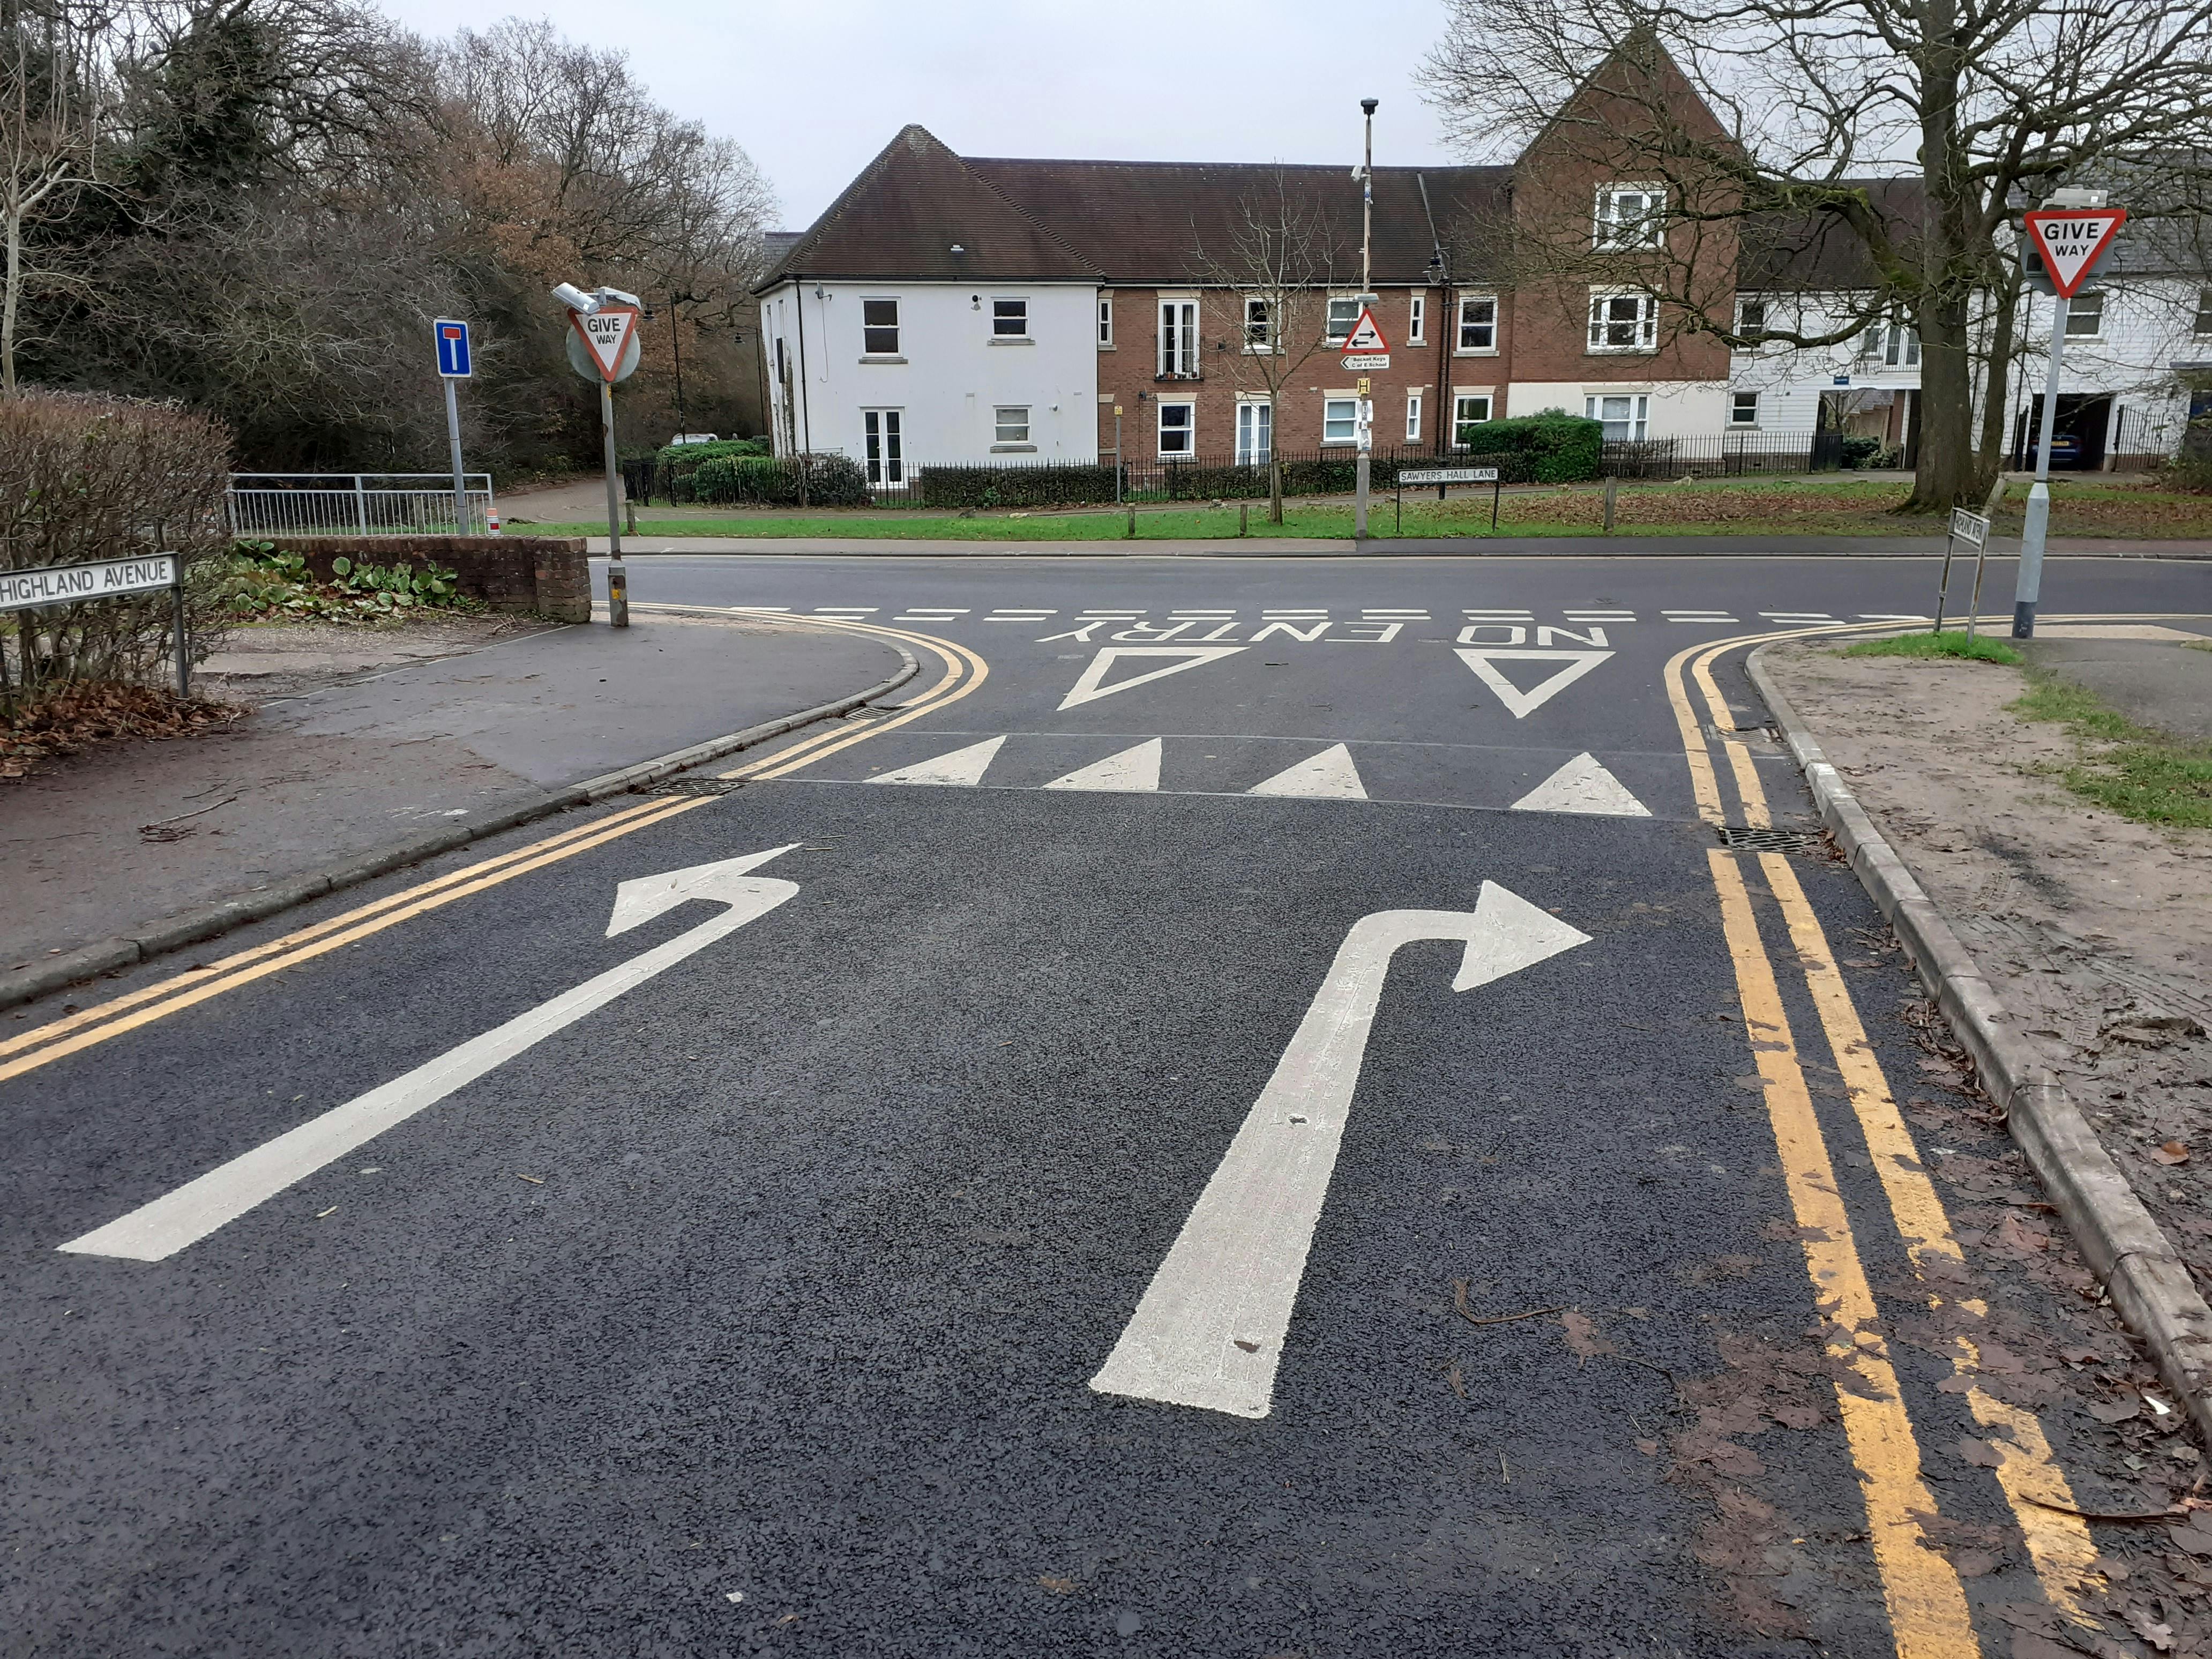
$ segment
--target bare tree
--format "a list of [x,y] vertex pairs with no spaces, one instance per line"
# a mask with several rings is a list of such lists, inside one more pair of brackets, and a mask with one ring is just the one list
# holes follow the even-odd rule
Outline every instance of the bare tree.
[[45,273],[26,263],[27,234],[42,225],[66,220],[82,191],[100,180],[112,102],[111,54],[118,19],[98,0],[7,0],[0,7],[0,240],[4,240],[4,276],[0,276],[0,397],[15,391],[17,335],[25,294]]
[[[1449,27],[1423,70],[1427,94],[1469,152],[1494,154],[1501,140],[1538,138],[1556,149],[1640,170],[1619,176],[1665,185],[1668,234],[1626,278],[1676,311],[1679,325],[1740,347],[1757,341],[1737,325],[1732,284],[1692,276],[1686,258],[1732,241],[1784,268],[1826,238],[1844,238],[1863,271],[1863,284],[1806,327],[1768,313],[1756,337],[1809,345],[1832,344],[1887,314],[1909,319],[1921,337],[1923,434],[1911,507],[1933,512],[1980,495],[2001,461],[2022,279],[2016,215],[2059,185],[2131,181],[2139,213],[2180,216],[2201,207],[2212,155],[2212,0],[1449,0]],[[1910,218],[1885,210],[1867,175],[1911,171],[1916,161],[1925,195]],[[1985,412],[1978,435],[1972,420],[1978,390]]]
[[1315,199],[1294,194],[1288,175],[1278,170],[1267,189],[1239,198],[1235,218],[1218,246],[1195,249],[1193,269],[1207,300],[1231,313],[1213,322],[1235,345],[1226,356],[1226,374],[1235,386],[1265,394],[1268,431],[1269,522],[1283,523],[1283,476],[1277,437],[1281,396],[1308,361],[1328,346],[1328,301],[1340,260],[1346,257],[1339,228]]

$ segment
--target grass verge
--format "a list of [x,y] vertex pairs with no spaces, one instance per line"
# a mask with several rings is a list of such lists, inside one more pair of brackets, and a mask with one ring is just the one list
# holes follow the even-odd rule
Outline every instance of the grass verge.
[[1969,641],[1964,631],[1937,633],[1913,633],[1890,638],[1865,641],[1847,647],[1841,654],[1850,657],[1873,657],[1944,658],[1978,660],[2014,666],[2023,661],[2022,654],[2002,641],[1979,635]]
[[2076,740],[2078,759],[2060,774],[2072,793],[2136,822],[2167,827],[2212,829],[2212,744],[2185,740],[2136,724],[2084,689],[2031,669],[2032,690],[2007,707],[2024,718],[2062,723]]

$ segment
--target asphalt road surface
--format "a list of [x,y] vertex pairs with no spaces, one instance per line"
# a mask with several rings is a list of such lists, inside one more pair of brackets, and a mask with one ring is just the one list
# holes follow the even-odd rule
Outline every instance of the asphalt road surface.
[[[9,1654],[625,1655],[1957,1655],[2011,1652],[1992,1589],[1931,1547],[1944,1525],[2017,1527],[2033,1572],[2002,1595],[2067,1596],[2087,1547],[2031,1414],[1982,1396],[1962,1365],[1883,1338],[1899,1297],[1937,1299],[1948,1230],[1893,1093],[1916,1074],[1899,972],[1856,882],[1802,837],[1808,803],[1740,670],[1750,639],[1926,611],[1934,573],[1921,561],[663,559],[632,565],[635,604],[757,608],[900,641],[926,667],[885,706],[745,757],[698,793],[641,796],[525,832],[17,1017],[0,1034],[13,1154],[0,1174],[6,1461],[0,1648]],[[2204,609],[2202,565],[2054,561],[2046,617],[2173,617]],[[1996,1414],[2013,1448],[1996,1471],[1923,1460]]]

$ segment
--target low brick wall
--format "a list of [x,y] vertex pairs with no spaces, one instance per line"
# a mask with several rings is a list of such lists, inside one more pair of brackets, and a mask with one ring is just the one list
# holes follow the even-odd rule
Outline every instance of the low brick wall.
[[416,564],[430,562],[457,571],[461,592],[499,611],[537,613],[566,622],[582,623],[591,619],[591,590],[586,541],[580,538],[519,536],[461,537],[395,535],[361,537],[270,537],[276,548],[301,554],[320,579],[331,578],[331,561],[343,556],[358,563]]

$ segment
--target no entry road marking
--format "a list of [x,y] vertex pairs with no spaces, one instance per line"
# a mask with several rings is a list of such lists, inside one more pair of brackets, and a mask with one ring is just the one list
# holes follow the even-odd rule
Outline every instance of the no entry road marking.
[[544,1003],[392,1081],[340,1105],[106,1225],[57,1247],[62,1251],[150,1261],[164,1260],[649,979],[784,902],[799,890],[794,882],[749,877],[744,873],[791,849],[790,846],[621,883],[605,934],[616,937],[693,898],[726,905],[722,914]]
[[1094,1390],[1257,1418],[1268,1413],[1285,1336],[1339,1151],[1389,962],[1399,947],[1419,939],[1459,939],[1467,946],[1452,988],[1465,991],[1522,970],[1589,938],[1494,883],[1484,882],[1474,912],[1395,910],[1366,915],[1351,927],[1307,1013],[1091,1387]]

